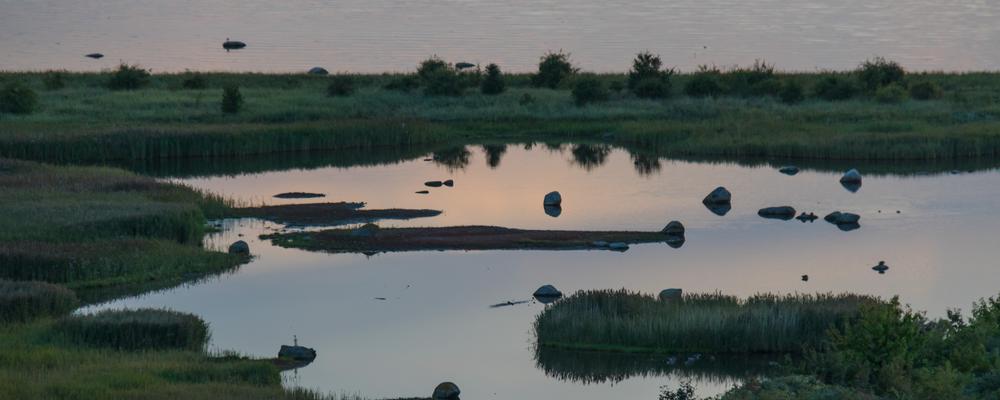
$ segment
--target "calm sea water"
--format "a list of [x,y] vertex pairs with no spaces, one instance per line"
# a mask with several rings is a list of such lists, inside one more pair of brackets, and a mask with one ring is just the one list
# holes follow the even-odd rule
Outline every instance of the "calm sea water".
[[[994,70],[1000,68],[1000,2],[989,0],[417,0],[300,0],[278,1],[248,0],[95,0],[0,0],[0,70],[48,69],[95,70],[114,66],[120,61],[139,63],[156,71],[211,70],[248,71],[303,71],[317,64],[333,71],[374,72],[410,70],[422,59],[435,54],[454,62],[497,63],[509,71],[529,71],[546,50],[569,50],[582,68],[595,71],[625,71],[634,53],[646,49],[663,54],[667,65],[689,70],[700,64],[746,64],[763,57],[783,69],[802,70],[851,68],[870,56],[881,55],[896,59],[909,68],[925,70]],[[227,37],[248,42],[247,49],[226,53],[220,46]],[[83,58],[84,53],[104,52],[102,61]]]
[[[257,356],[272,356],[296,334],[301,344],[317,348],[320,357],[309,366],[286,374],[289,384],[337,392],[360,393],[373,398],[428,394],[437,382],[454,380],[469,398],[580,399],[635,398],[655,399],[659,386],[692,377],[702,394],[721,393],[747,373],[759,373],[760,365],[723,362],[670,371],[663,357],[633,359],[583,354],[535,353],[531,323],[544,306],[534,303],[490,309],[490,304],[528,299],[537,286],[550,283],[567,293],[588,289],[624,288],[652,293],[671,286],[690,291],[749,295],[759,292],[858,292],[886,297],[894,295],[932,316],[943,316],[947,308],[968,308],[974,300],[1000,292],[1000,255],[995,232],[1000,223],[994,200],[1000,195],[1000,174],[995,169],[914,175],[868,174],[860,190],[852,194],[838,183],[839,172],[806,170],[795,176],[782,175],[772,167],[637,158],[619,149],[511,145],[486,152],[477,146],[453,155],[447,165],[423,161],[424,156],[373,166],[326,167],[176,179],[199,188],[254,203],[290,203],[271,196],[289,190],[327,193],[326,201],[365,201],[373,208],[397,207],[441,209],[440,217],[381,223],[394,226],[437,226],[480,224],[543,229],[657,230],[675,218],[688,226],[687,242],[677,250],[662,244],[638,245],[623,253],[603,251],[435,251],[366,255],[317,253],[274,247],[256,236],[281,227],[252,220],[226,220],[227,231],[207,239],[207,246],[219,249],[240,238],[248,241],[257,259],[228,276],[94,307],[165,307],[195,313],[211,323],[213,349],[231,349]],[[861,214],[861,229],[845,232],[821,220],[814,223],[762,219],[755,214],[760,207],[786,205],[822,215],[837,209]],[[719,184],[733,191],[733,210],[720,218],[700,204],[703,196]],[[556,219],[545,214],[541,202],[544,193],[557,189],[564,195],[563,213]],[[432,188],[429,195],[414,194],[428,179],[455,179],[455,188]],[[869,268],[882,259],[892,268],[883,276]]]

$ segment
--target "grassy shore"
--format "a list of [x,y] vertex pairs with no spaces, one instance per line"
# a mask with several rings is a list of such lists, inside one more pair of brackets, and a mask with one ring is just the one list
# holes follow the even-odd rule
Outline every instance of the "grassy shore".
[[[418,90],[407,93],[383,88],[399,75],[352,75],[356,91],[350,96],[327,97],[325,88],[332,78],[303,75],[230,74],[222,73],[203,74],[205,89],[183,89],[184,74],[153,75],[147,88],[129,91],[113,91],[106,89],[107,73],[66,73],[62,89],[45,90],[45,73],[0,73],[0,81],[22,81],[39,92],[39,110],[29,115],[4,114],[0,126],[0,156],[53,161],[99,161],[199,156],[219,157],[269,153],[494,141],[603,140],[642,147],[669,156],[721,156],[875,160],[995,158],[1000,152],[1000,73],[909,74],[911,82],[933,82],[942,88],[944,97],[926,101],[906,99],[886,104],[863,94],[841,102],[808,97],[801,103],[786,104],[771,96],[690,97],[681,90],[694,74],[674,75],[671,96],[660,100],[638,98],[624,90],[611,92],[610,100],[581,107],[574,105],[569,87],[539,88],[528,86],[529,75],[507,75],[508,91],[491,97],[467,88],[463,96],[427,96]],[[239,84],[246,104],[238,114],[224,114],[218,109],[223,85]],[[850,79],[847,73],[776,73],[775,80],[798,83],[808,89],[830,75]],[[608,84],[625,81],[625,74],[604,74],[597,77]]]

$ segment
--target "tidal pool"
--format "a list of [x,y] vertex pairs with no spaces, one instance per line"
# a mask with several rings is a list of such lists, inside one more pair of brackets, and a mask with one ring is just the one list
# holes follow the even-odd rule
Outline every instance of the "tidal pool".
[[[938,317],[948,308],[968,308],[974,300],[1000,293],[1000,252],[995,233],[1000,221],[995,205],[1000,192],[1000,173],[988,165],[952,172],[939,165],[921,174],[921,164],[895,168],[891,165],[857,165],[866,178],[858,192],[847,191],[837,180],[848,164],[804,169],[792,177],[777,172],[777,163],[704,162],[661,159],[603,145],[511,145],[461,147],[384,159],[376,163],[308,163],[308,168],[290,169],[295,163],[265,162],[266,167],[227,170],[220,176],[205,170],[177,168],[163,172],[168,178],[248,203],[280,204],[322,201],[363,201],[373,208],[427,208],[444,210],[441,216],[405,221],[382,221],[383,226],[496,225],[531,229],[659,230],[671,220],[681,220],[687,228],[687,243],[676,249],[663,244],[636,245],[627,251],[432,251],[368,255],[317,253],[274,247],[256,236],[283,227],[255,220],[224,220],[225,231],[207,238],[207,246],[221,249],[237,239],[246,239],[257,258],[234,273],[177,288],[107,303],[91,308],[164,307],[198,314],[212,325],[212,350],[230,349],[256,356],[273,356],[296,335],[300,344],[316,348],[320,356],[309,366],[285,373],[287,384],[377,398],[428,394],[441,381],[455,381],[468,398],[572,398],[577,399],[656,398],[660,387],[691,378],[702,395],[723,392],[748,374],[766,373],[766,365],[746,360],[717,360],[688,367],[667,368],[665,356],[637,357],[551,352],[536,354],[531,323],[544,306],[534,302],[491,308],[494,303],[527,300],[537,287],[550,283],[567,293],[585,289],[624,288],[652,293],[671,286],[690,291],[748,295],[759,292],[853,292],[893,297]],[[862,228],[845,232],[821,219],[813,223],[765,219],[756,215],[759,208],[786,205],[821,216],[837,210],[860,214]],[[718,185],[733,191],[732,209],[723,217],[710,212],[700,200]],[[541,198],[552,189],[563,193],[562,213],[557,217],[547,215]],[[273,194],[296,191],[325,193],[322,199],[276,199]],[[455,187],[426,188],[424,181],[454,179]],[[870,269],[882,259],[892,268],[881,276]]]

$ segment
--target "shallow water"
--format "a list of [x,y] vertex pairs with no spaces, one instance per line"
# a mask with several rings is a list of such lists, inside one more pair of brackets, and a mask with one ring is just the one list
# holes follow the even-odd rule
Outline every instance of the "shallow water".
[[[301,344],[317,348],[320,357],[311,365],[286,375],[289,384],[378,398],[427,394],[438,381],[455,380],[469,398],[656,398],[658,387],[692,377],[703,395],[725,391],[745,373],[761,373],[761,365],[722,363],[678,370],[664,367],[665,358],[637,359],[550,353],[536,358],[531,324],[543,306],[534,302],[490,309],[499,302],[526,300],[539,285],[552,284],[567,293],[585,289],[625,288],[653,293],[671,286],[690,291],[748,295],[758,292],[856,292],[885,296],[900,295],[903,301],[939,317],[949,308],[967,308],[976,299],[997,294],[1000,281],[995,229],[1000,223],[994,200],[1000,193],[1000,174],[995,170],[910,176],[868,175],[858,193],[847,192],[838,182],[839,173],[806,170],[794,176],[779,174],[774,167],[647,159],[640,169],[627,151],[608,147],[564,146],[558,148],[510,146],[492,149],[492,161],[481,148],[437,153],[450,162],[424,162],[423,157],[375,166],[334,167],[177,179],[193,186],[249,202],[274,204],[316,201],[366,201],[370,206],[444,209],[439,217],[381,223],[396,226],[432,226],[489,224],[523,228],[658,230],[674,218],[687,226],[687,242],[677,250],[663,244],[638,245],[623,253],[604,251],[534,251],[412,252],[373,255],[316,253],[273,247],[256,236],[282,227],[253,220],[225,220],[226,232],[208,238],[208,246],[221,249],[241,237],[249,242],[256,259],[234,273],[187,286],[95,307],[165,307],[195,313],[211,324],[213,349],[231,349],[257,356],[272,356],[296,334]],[[755,215],[759,207],[787,205],[822,216],[837,209],[861,214],[861,229],[845,232],[828,223],[767,220]],[[700,204],[703,196],[720,184],[733,191],[733,209],[721,218]],[[565,201],[559,218],[548,217],[541,204],[544,193],[559,189]],[[293,191],[326,193],[326,199],[286,200],[272,198],[274,194]],[[429,188],[430,195],[415,194],[427,180],[454,178],[456,187]],[[881,259],[892,267],[884,276],[869,269]]]
[[[96,70],[115,66],[119,61],[139,63],[156,71],[210,70],[251,71],[304,71],[317,64],[333,71],[374,72],[411,70],[420,60],[435,54],[454,62],[497,63],[509,71],[531,71],[544,51],[564,49],[587,71],[625,71],[634,53],[646,49],[663,54],[666,65],[691,70],[701,64],[748,64],[761,57],[785,69],[800,70],[853,68],[864,59],[880,54],[897,60],[910,68],[924,70],[995,70],[1000,63],[999,2],[988,0],[678,0],[381,0],[207,1],[106,0],[98,1],[50,0],[0,0],[0,69],[51,69]],[[249,43],[246,49],[225,53],[220,44],[228,37]],[[91,60],[82,56],[95,51],[107,55],[103,60]]]

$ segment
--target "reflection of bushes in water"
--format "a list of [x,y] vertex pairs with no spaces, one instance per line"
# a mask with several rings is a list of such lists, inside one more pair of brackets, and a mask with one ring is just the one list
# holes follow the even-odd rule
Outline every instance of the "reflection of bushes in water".
[[562,152],[564,148],[563,143],[551,142],[548,142],[544,143],[545,148],[551,152],[557,153],[556,152],[560,153]]
[[498,167],[504,154],[506,153],[507,149],[507,145],[503,144],[485,144],[481,146],[486,156],[486,161],[488,166],[492,169],[494,169]]
[[571,151],[574,163],[589,171],[604,164],[612,150],[611,145],[601,144],[578,144],[573,146]]
[[660,172],[661,166],[659,158],[656,155],[642,152],[628,151],[632,160],[635,171],[641,176],[650,176]]
[[465,146],[459,146],[433,152],[432,159],[436,164],[444,166],[449,170],[461,170],[469,165],[471,153]]
[[[770,355],[729,356],[703,356],[698,360],[689,364],[685,363],[690,354],[643,354],[566,350],[536,345],[535,354],[536,367],[544,371],[547,376],[563,380],[591,384],[616,383],[635,377],[659,377],[671,375],[713,383],[728,383],[750,377],[759,377],[771,373],[779,372],[780,368],[772,363],[782,363],[786,357]],[[675,356],[676,362],[672,364],[668,360]]]

